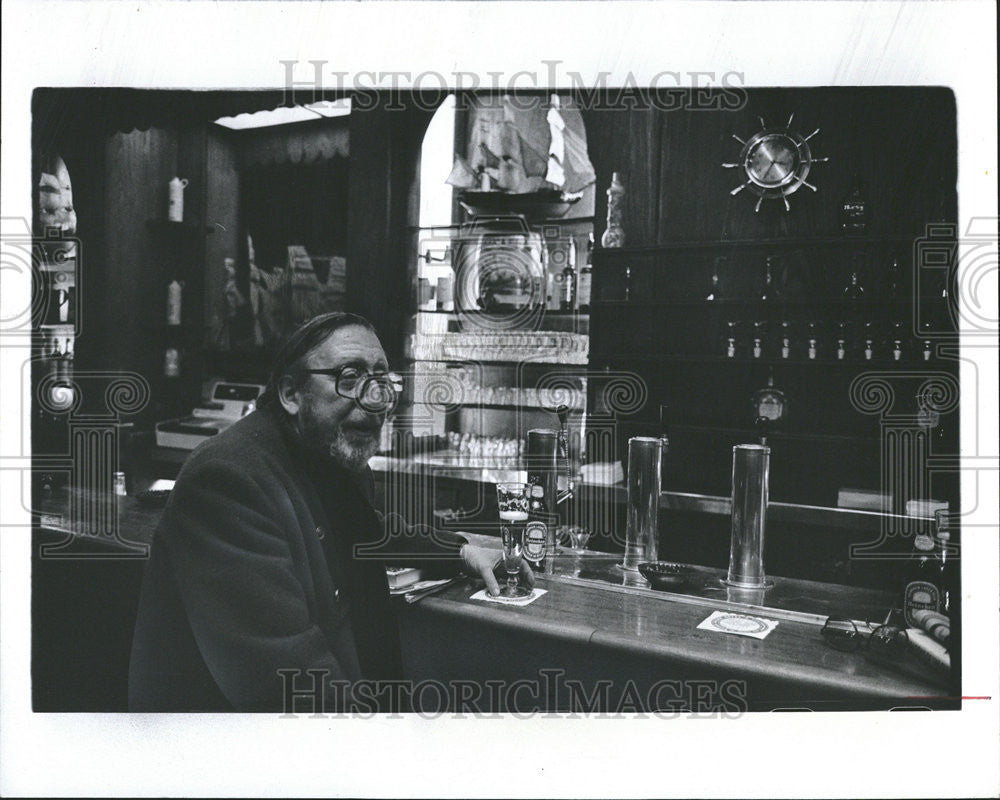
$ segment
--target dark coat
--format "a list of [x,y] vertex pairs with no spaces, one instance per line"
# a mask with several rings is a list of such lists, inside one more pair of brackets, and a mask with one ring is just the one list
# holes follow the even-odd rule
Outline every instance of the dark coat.
[[[129,673],[129,709],[136,711],[280,711],[289,681],[299,690],[313,686],[307,670],[322,670],[324,710],[333,711],[345,700],[343,685],[361,678],[401,678],[398,638],[382,561],[352,558],[352,545],[377,540],[385,529],[371,504],[372,473],[354,477],[309,458],[273,414],[257,410],[196,449],[184,464],[154,537],[141,594]],[[453,537],[442,549],[454,559],[464,539]],[[296,671],[283,677],[278,670]]]

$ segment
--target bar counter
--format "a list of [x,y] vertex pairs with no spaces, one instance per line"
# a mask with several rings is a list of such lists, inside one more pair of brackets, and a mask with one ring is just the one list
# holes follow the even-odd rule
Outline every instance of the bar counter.
[[[562,549],[559,557],[570,567],[536,575],[536,585],[547,592],[528,606],[516,607],[469,599],[478,587],[464,582],[410,605],[400,604],[401,630],[412,679],[543,682],[547,670],[564,670],[564,678],[587,687],[588,696],[603,681],[609,692],[601,711],[613,710],[630,697],[638,697],[641,710],[651,710],[643,703],[662,681],[681,680],[712,697],[723,685],[740,694],[749,710],[800,710],[938,708],[955,706],[941,687],[867,661],[860,652],[844,653],[827,646],[819,635],[824,616],[730,602],[606,584],[573,576],[574,555]],[[713,610],[727,610],[779,621],[777,627],[763,640],[696,628]],[[842,601],[852,608],[868,603],[875,607],[886,598],[881,593],[802,581],[785,581],[800,590],[803,603]],[[566,690],[547,700],[551,710],[578,710]],[[489,545],[491,537],[467,534],[474,543]],[[512,710],[532,710],[533,696]],[[599,554],[589,554],[597,561],[606,558]]]
[[[839,605],[857,610],[883,610],[886,597],[875,591],[803,581],[777,580],[789,609],[747,606],[730,602],[727,598],[672,595],[635,586],[623,574],[619,585],[586,576],[590,565],[607,569],[612,557],[598,553],[575,554],[563,548],[550,574],[537,573],[537,585],[547,592],[527,607],[511,607],[469,599],[479,586],[467,579],[412,604],[396,599],[408,678],[413,680],[456,681],[483,689],[493,680],[521,688],[515,695],[480,696],[472,707],[491,711],[582,710],[611,711],[670,710],[700,711],[955,708],[959,704],[940,686],[870,662],[860,652],[842,653],[826,645],[820,635],[823,612]],[[90,602],[95,592],[110,593],[117,611],[116,620],[90,619],[90,626],[118,625],[118,659],[126,659],[143,561],[143,546],[149,543],[161,512],[130,497],[120,498],[118,534],[100,536],[69,522],[73,492],[54,491],[44,500],[35,537],[35,569],[40,571],[35,601],[73,607],[77,648],[93,641],[82,627],[80,602]],[[712,611],[729,609],[779,621],[777,627],[761,640],[696,628]],[[95,657],[102,672],[91,680],[118,680],[121,665],[107,649]],[[497,537],[467,534],[474,543],[497,547]],[[69,664],[81,656],[64,643]],[[49,545],[48,557],[36,558],[43,543]],[[452,697],[441,707],[460,711]],[[813,610],[804,612],[794,608],[797,599]],[[88,555],[96,555],[90,568],[80,561]],[[38,635],[60,636],[57,628]],[[75,676],[87,681],[85,669]]]

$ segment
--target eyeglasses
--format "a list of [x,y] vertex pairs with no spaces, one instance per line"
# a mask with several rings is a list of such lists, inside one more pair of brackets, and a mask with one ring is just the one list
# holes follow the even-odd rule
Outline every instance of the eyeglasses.
[[836,649],[845,652],[852,652],[858,650],[881,625],[866,622],[861,622],[850,619],[829,617],[820,632],[827,644]]
[[394,406],[403,389],[403,378],[397,374],[389,372],[366,373],[354,367],[349,366],[340,368],[316,369],[304,370],[310,374],[325,375],[335,379],[335,391],[339,396],[356,401],[365,410],[371,412],[382,412],[388,410]]
[[824,624],[821,633],[827,644],[843,652],[854,652],[865,646],[865,656],[876,662],[896,663],[905,649],[908,638],[905,628],[898,625],[886,623],[880,624],[830,617]]

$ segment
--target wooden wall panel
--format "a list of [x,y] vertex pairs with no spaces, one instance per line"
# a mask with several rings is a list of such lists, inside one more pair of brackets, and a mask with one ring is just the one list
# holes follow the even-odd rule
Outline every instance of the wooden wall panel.
[[[631,237],[625,250],[598,251],[595,257],[595,306],[591,316],[591,368],[636,369],[649,389],[646,407],[624,416],[618,430],[620,451],[629,435],[656,434],[658,402],[668,401],[671,409],[673,472],[666,477],[674,490],[727,493],[731,445],[754,439],[752,393],[766,384],[770,372],[788,397],[790,413],[773,438],[772,497],[826,505],[836,504],[838,486],[879,486],[881,458],[877,417],[858,412],[850,402],[850,380],[866,369],[948,370],[954,366],[941,358],[924,364],[908,298],[913,289],[910,251],[930,220],[954,219],[957,154],[954,99],[947,89],[878,87],[748,90],[746,106],[735,110],[657,110],[655,129],[632,134],[631,153],[659,150],[656,185],[631,178],[627,230],[643,230],[648,224],[642,205],[658,210],[654,235],[644,241]],[[832,159],[814,166],[808,178],[819,191],[802,188],[791,196],[788,213],[781,202],[768,201],[755,213],[756,196],[728,194],[739,182],[738,171],[722,169],[722,161],[737,161],[741,146],[731,135],[745,139],[761,127],[759,115],[772,127],[783,127],[794,111],[794,127],[805,134],[821,129],[810,141],[816,155]],[[871,219],[865,236],[847,240],[839,233],[839,209],[857,174],[862,176]],[[636,112],[611,112],[592,140],[594,163],[606,164],[621,152],[615,145]],[[850,307],[840,301],[851,270],[858,269],[866,302]],[[900,384],[894,414],[914,414],[917,387]],[[767,257],[773,257],[771,303],[759,303]],[[719,264],[721,303],[705,304],[714,264]],[[779,323],[788,322],[793,357],[781,359]],[[941,315],[940,292],[922,285],[926,309]],[[900,260],[898,299],[893,303],[888,267],[895,256]],[[738,353],[731,361],[724,356],[728,321],[733,321]],[[957,435],[954,420],[946,420],[938,434],[949,452]],[[753,324],[759,325],[763,355],[756,361],[749,352]],[[869,365],[859,353],[868,330],[876,356]],[[841,364],[833,353],[839,330],[849,353]],[[806,357],[805,343],[812,334],[818,343],[815,363]],[[894,363],[890,350],[899,330],[901,363]],[[626,267],[630,276],[630,297],[624,288]]]
[[391,364],[399,364],[403,351],[403,341],[411,297],[411,285],[407,277],[414,254],[412,228],[417,222],[413,191],[419,175],[419,155],[424,133],[433,113],[432,109],[411,107],[404,110],[389,108],[381,104],[371,109],[353,111],[350,117],[351,153],[349,171],[349,213],[347,275],[347,308],[365,316],[376,326]]
[[[899,88],[837,88],[748,90],[748,103],[738,111],[688,110],[659,112],[660,179],[657,192],[645,200],[651,206],[660,206],[656,244],[677,241],[831,235],[837,233],[839,208],[856,174],[862,175],[871,215],[870,234],[919,234],[928,220],[951,207],[956,177],[952,95],[947,89]],[[813,165],[809,178],[818,191],[803,187],[790,197],[791,211],[785,212],[782,202],[765,201],[759,213],[753,213],[756,199],[747,190],[732,198],[728,192],[739,184],[738,171],[719,166],[725,161],[737,161],[741,146],[731,135],[745,139],[760,128],[759,116],[770,126],[783,127],[791,114],[795,115],[793,126],[805,135],[821,129],[810,141],[815,156],[830,156],[830,162]]]
[[[952,218],[956,182],[954,100],[948,89],[912,87],[824,87],[785,89],[748,89],[746,104],[734,110],[693,107],[691,94],[681,108],[639,109],[596,104],[584,111],[591,157],[598,175],[596,219],[599,239],[606,213],[605,193],[612,171],[623,172],[627,186],[626,221],[627,245],[639,246],[680,241],[833,235],[837,232],[839,208],[857,172],[863,176],[871,213],[871,234],[919,234],[928,220],[938,217]],[[761,116],[769,127],[783,127],[794,113],[793,127],[805,134],[821,129],[810,141],[815,156],[830,156],[830,162],[814,164],[808,179],[819,191],[803,187],[790,197],[791,210],[786,212],[781,202],[766,201],[755,214],[756,197],[745,191],[732,198],[728,192],[740,183],[738,170],[721,168],[721,163],[737,161],[741,147],[732,135],[745,139],[759,129]]]
[[660,210],[658,120],[657,112],[652,109],[624,109],[597,104],[582,111],[587,133],[589,153],[597,175],[595,191],[595,238],[599,242],[605,228],[607,209],[607,191],[613,172],[620,172],[626,188],[625,221],[626,245],[631,246],[653,243]]
[[106,211],[105,260],[103,265],[108,291],[103,299],[91,298],[88,307],[113,322],[103,344],[103,368],[133,370],[145,375],[155,388],[159,384],[163,355],[159,348],[150,346],[151,326],[163,321],[164,305],[152,306],[148,285],[150,269],[157,261],[148,220],[166,217],[167,182],[177,173],[178,137],[175,130],[152,128],[148,130],[113,134],[107,141],[105,150],[107,167],[104,203]]
[[206,173],[210,178],[206,183],[205,220],[206,228],[212,231],[206,240],[205,277],[205,307],[203,316],[206,335],[206,345],[210,346],[214,343],[208,338],[225,314],[223,292],[226,280],[224,258],[238,258],[241,234],[240,225],[240,174],[237,164],[236,148],[222,132],[209,131],[206,141]]

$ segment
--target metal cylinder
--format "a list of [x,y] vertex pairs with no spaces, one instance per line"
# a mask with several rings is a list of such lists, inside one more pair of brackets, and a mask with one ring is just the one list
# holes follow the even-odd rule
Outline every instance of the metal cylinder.
[[634,571],[640,562],[657,560],[658,521],[658,511],[661,488],[661,457],[662,439],[650,437],[632,437],[628,445],[626,541],[623,569]]
[[767,587],[764,568],[764,554],[766,515],[768,500],[769,466],[770,448],[765,445],[744,444],[733,447],[731,541],[730,563],[726,582],[733,586],[750,589]]

